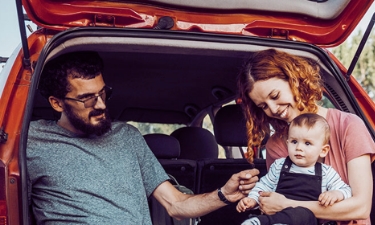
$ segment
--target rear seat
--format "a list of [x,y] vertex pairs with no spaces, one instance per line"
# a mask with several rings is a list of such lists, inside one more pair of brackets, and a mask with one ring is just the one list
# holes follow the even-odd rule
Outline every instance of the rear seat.
[[180,142],[181,152],[179,158],[182,159],[190,159],[194,160],[203,159],[207,159],[218,158],[219,151],[218,149],[218,145],[213,134],[206,129],[199,127],[183,127],[178,129],[171,133],[171,136],[176,138]]
[[[214,123],[214,132],[217,143],[224,147],[226,146],[237,147],[242,149],[247,147],[247,139],[246,120],[243,114],[242,109],[240,105],[236,104],[237,105],[227,105],[223,107],[219,110],[215,116]],[[260,172],[259,177],[263,176],[267,173],[267,169],[265,159],[254,157],[254,165]],[[267,136],[262,142],[263,147],[269,138]],[[246,159],[238,159],[237,161],[245,163]]]
[[180,146],[179,141],[175,138],[171,136],[164,134],[160,134],[155,133],[143,135],[148,145],[167,173],[175,177],[178,182],[182,185],[186,187],[195,192],[196,182],[196,178],[197,164],[195,160],[183,159],[179,159],[180,155]]
[[[237,159],[206,159],[198,161],[198,193],[202,193],[211,192],[225,185],[225,184],[233,174],[241,171],[247,169],[253,168],[254,167],[245,160]],[[216,224],[214,225],[241,224],[247,217],[247,213],[238,213],[235,208],[237,203],[234,203],[223,207],[204,216],[201,216],[199,225],[209,225]]]
[[[214,127],[215,136],[209,131],[205,129],[197,127],[184,127],[176,130],[170,136],[162,134],[153,134],[145,135],[146,141],[167,172],[176,177],[179,183],[191,189],[196,193],[204,193],[211,192],[223,186],[233,174],[246,169],[256,168],[261,171],[260,176],[263,176],[267,171],[264,159],[255,159],[253,164],[248,163],[246,159],[218,159],[218,144],[226,146],[247,147],[247,139],[245,122],[240,105],[228,105],[219,110],[215,116]],[[237,203],[233,203],[218,210],[201,217],[198,225],[214,225],[240,224],[247,218],[249,213],[238,213],[235,209]],[[187,167],[181,162],[188,162],[192,167]],[[192,185],[191,178],[196,178]],[[179,144],[176,148],[176,139]],[[191,172],[186,173],[187,169]]]
[[[146,142],[167,173],[175,178],[179,184],[193,190],[195,186],[196,174],[196,163],[194,160],[178,159],[180,152],[180,147],[179,143],[177,139],[168,135],[155,133],[151,134],[144,135]],[[193,224],[195,220],[192,218],[179,221],[169,216],[165,208],[152,196],[149,199],[150,213],[153,225],[163,225],[186,224]],[[175,185],[172,181],[171,183]]]
[[[223,186],[230,177],[235,173],[248,169],[256,168],[260,170],[262,177],[267,171],[265,161],[264,159],[255,159],[253,165],[249,163],[246,159],[240,158],[242,159],[210,159],[200,160],[198,163],[198,180],[199,180],[197,189],[198,193],[203,193],[212,191]],[[215,116],[214,125],[214,132],[217,143],[225,147],[230,146],[243,147],[247,146],[246,124],[245,119],[242,113],[240,105],[227,105],[220,109]],[[218,210],[201,217],[201,221],[198,225],[212,224],[219,225],[236,224],[240,224],[247,218],[249,213],[238,213],[235,208],[237,203],[233,203]],[[260,213],[259,212],[252,212],[253,214]]]

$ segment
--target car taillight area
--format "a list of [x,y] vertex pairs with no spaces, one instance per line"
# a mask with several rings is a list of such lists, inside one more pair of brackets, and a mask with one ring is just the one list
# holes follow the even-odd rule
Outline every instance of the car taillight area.
[[4,164],[0,160],[0,225],[6,224],[7,218],[7,212],[6,195],[6,169]]

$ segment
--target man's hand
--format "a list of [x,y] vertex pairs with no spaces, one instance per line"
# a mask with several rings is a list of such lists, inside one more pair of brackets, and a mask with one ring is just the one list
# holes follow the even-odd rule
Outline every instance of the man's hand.
[[221,189],[222,192],[227,199],[231,202],[235,202],[239,200],[248,195],[248,194],[258,180],[257,176],[260,172],[256,169],[253,169],[249,170],[245,170],[238,173],[232,175],[230,179],[227,182]]
[[328,191],[321,193],[318,200],[320,205],[325,207],[330,206],[337,202],[341,201],[345,198],[344,197],[343,193],[337,190],[330,190],[332,191]]

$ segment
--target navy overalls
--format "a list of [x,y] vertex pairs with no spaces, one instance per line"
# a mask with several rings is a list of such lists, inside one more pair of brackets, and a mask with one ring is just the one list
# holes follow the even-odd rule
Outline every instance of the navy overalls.
[[289,173],[292,163],[289,157],[287,157],[281,169],[280,176],[277,187],[275,192],[282,194],[287,198],[290,199],[302,201],[317,201],[321,193],[322,187],[322,166],[318,161],[315,165],[315,175],[304,174],[296,173]]
[[[321,193],[322,183],[322,165],[318,161],[315,165],[315,175],[304,174],[296,173],[291,173],[289,172],[292,165],[292,161],[287,156],[280,172],[280,176],[277,187],[275,192],[282,194],[287,198],[290,199],[302,201],[317,201]],[[273,215],[262,215],[258,216],[259,221],[260,219],[262,225],[274,224],[305,225],[316,225],[318,224],[317,220],[314,215],[309,209],[302,207],[297,207],[295,208],[289,207]]]

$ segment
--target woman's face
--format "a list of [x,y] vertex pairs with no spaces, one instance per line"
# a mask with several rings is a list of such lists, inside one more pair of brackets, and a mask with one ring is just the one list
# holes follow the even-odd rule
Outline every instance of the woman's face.
[[292,121],[294,118],[300,114],[300,111],[297,109],[295,100],[288,82],[282,79],[278,78],[270,78],[272,79],[256,81],[254,84],[253,89],[248,94],[251,100],[266,113],[267,116],[278,119],[288,122]]

